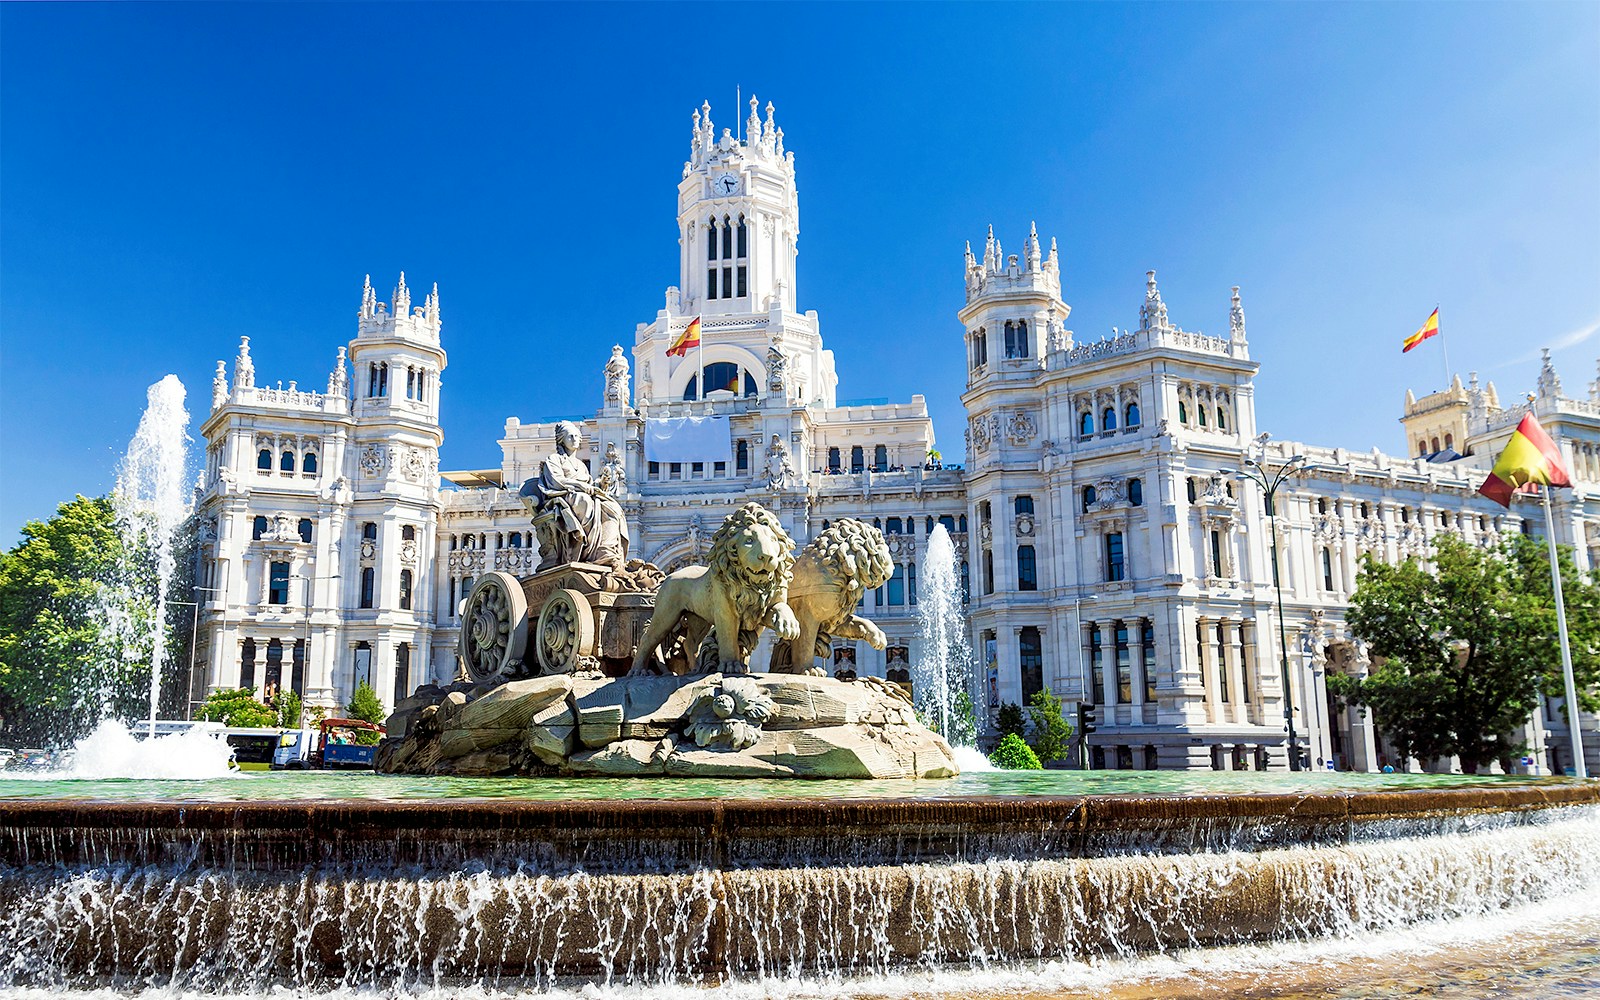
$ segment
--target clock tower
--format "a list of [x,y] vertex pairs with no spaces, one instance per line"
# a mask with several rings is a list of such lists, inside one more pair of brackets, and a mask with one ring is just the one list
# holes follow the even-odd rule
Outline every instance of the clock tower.
[[708,102],[694,113],[691,151],[679,186],[680,268],[683,309],[705,317],[766,312],[774,306],[791,311],[795,310],[795,265],[798,237],[798,204],[793,153],[785,152],[782,130],[775,125],[773,105],[766,105],[764,122],[758,113],[758,100],[752,96],[741,138],[725,127],[718,136]]

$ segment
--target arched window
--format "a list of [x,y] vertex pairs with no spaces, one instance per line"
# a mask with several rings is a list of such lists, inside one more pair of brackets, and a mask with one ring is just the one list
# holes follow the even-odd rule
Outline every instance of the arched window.
[[[724,215],[722,229],[722,259],[731,260],[733,256],[733,226],[730,217]],[[725,293],[724,297],[728,297]]]
[[747,229],[745,217],[741,215],[737,224],[736,249],[737,257],[744,258],[748,256],[747,247]]
[[1095,487],[1091,485],[1084,488],[1082,495],[1082,509],[1086,514],[1097,501],[1097,491]]
[[1085,437],[1091,436],[1094,432],[1093,414],[1089,411],[1085,411],[1080,414],[1079,431],[1080,436]]
[[1034,503],[1031,495],[1018,495],[1014,501],[1014,514],[1018,516],[1034,514]]
[[965,534],[968,530],[968,522],[967,515],[963,514],[958,517],[959,531]]
[[389,369],[386,362],[380,362],[378,366],[378,395],[385,397],[388,395],[388,383]]
[[903,530],[901,518],[897,517],[889,517],[886,521],[884,532],[887,534],[902,534]]
[[256,648],[254,640],[246,638],[243,643],[241,650],[240,675],[239,687],[248,690],[253,690],[255,685],[255,670]]
[[[717,257],[717,220],[713,217],[707,222],[707,260],[715,260]],[[714,292],[708,297],[715,298]]]
[[316,452],[307,452],[302,459],[302,470],[304,473],[313,474],[318,471],[318,460]]
[[1196,482],[1194,477],[1188,477],[1186,481],[1186,498],[1191,503],[1196,502],[1197,498],[1197,491]]
[[1178,404],[1178,417],[1180,424],[1188,424],[1188,417],[1187,408],[1185,402],[1180,400]]
[[1131,506],[1142,506],[1143,502],[1142,481],[1140,478],[1132,478],[1128,484],[1128,492],[1129,502]]
[[293,451],[287,449],[281,452],[280,461],[280,471],[287,472],[294,472],[296,463]]
[[410,610],[412,605],[413,572],[409,569],[403,569],[400,574],[399,583],[399,602],[401,610]]
[[1106,407],[1102,414],[1102,431],[1108,431],[1116,429],[1116,412],[1114,408],[1110,407]]
[[309,543],[312,539],[313,523],[311,519],[307,518],[301,518],[298,523],[298,528],[299,536],[302,542]]
[[1197,425],[1202,428],[1207,426],[1206,407],[1203,405],[1197,407]]
[[857,474],[862,473],[865,467],[864,452],[863,446],[852,446],[851,453],[851,474]]
[[879,444],[874,447],[874,471],[879,472],[888,472],[888,464],[887,449],[885,445]]
[[259,471],[271,471],[273,463],[273,459],[272,452],[268,449],[263,449],[258,452],[257,467]]
[[[705,366],[702,375],[705,394],[723,390],[736,394],[741,390],[740,369],[737,364],[730,362],[715,362]],[[684,396],[685,400],[699,398],[695,382],[692,378]]]
[[987,351],[986,328],[980,327],[972,334],[972,365],[974,369],[984,367],[987,362]]
[[1220,407],[1218,407],[1216,417],[1218,430],[1223,431],[1227,431],[1227,425],[1226,410]]
[[1140,409],[1138,403],[1134,402],[1129,402],[1125,408],[1124,413],[1124,427],[1129,428],[1133,428],[1139,426],[1141,419]]
[[830,447],[827,452],[827,463],[828,467],[827,471],[831,474],[839,474],[842,470],[842,466],[841,453],[839,447]]
[[268,524],[268,519],[264,516],[257,516],[253,518],[252,537],[253,540],[259,540],[263,538],[266,532]]
[[938,517],[938,524],[944,527],[948,533],[953,533],[957,530],[954,517],[947,515],[942,515]]
[[373,567],[366,567],[361,570],[360,583],[359,606],[362,609],[370,609],[374,607],[375,571]]
[[1444,448],[1447,450],[1453,450],[1453,434],[1446,433],[1444,440]]
[[1431,445],[1432,453],[1438,453],[1441,449],[1439,439],[1436,435],[1431,441]]
[[1028,358],[1030,354],[1030,345],[1026,320],[1017,320],[1017,331],[1016,358]]
[[401,530],[401,536],[403,541],[414,541],[416,536],[416,530],[414,526],[410,525],[404,525]]
[[1428,454],[1427,441],[1424,439],[1420,439],[1417,443],[1417,451],[1418,457],[1424,457]]
[[369,363],[369,386],[368,397],[374,397],[378,395],[378,367],[376,363]]
[[373,522],[367,522],[362,525],[362,539],[369,540],[375,541],[377,538],[377,525]]
[[407,379],[406,384],[406,398],[410,399],[414,398],[416,383],[416,376],[414,367],[408,366],[406,370]]
[[1018,589],[1022,591],[1032,591],[1037,590],[1037,583],[1035,551],[1033,545],[1020,545],[1017,550],[1018,576]]
[[1328,510],[1328,505],[1326,497],[1319,497],[1317,500],[1317,505],[1318,513],[1322,514],[1326,514]]
[[749,471],[750,459],[750,453],[749,442],[745,439],[741,439],[737,442],[736,449],[736,472],[743,475]]

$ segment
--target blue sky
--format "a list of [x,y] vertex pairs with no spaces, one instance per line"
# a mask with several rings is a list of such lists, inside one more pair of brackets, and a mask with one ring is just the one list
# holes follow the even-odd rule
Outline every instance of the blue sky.
[[504,420],[593,410],[608,349],[653,315],[676,276],[675,188],[688,148],[691,110],[709,98],[719,127],[733,124],[735,86],[773,102],[799,169],[802,219],[799,292],[838,358],[841,398],[927,394],[947,458],[960,453],[962,241],[980,242],[988,224],[1017,253],[1030,221],[1059,240],[1072,327],[1080,340],[1136,324],[1145,270],[1156,268],[1173,320],[1188,329],[1225,332],[1229,285],[1241,284],[1257,378],[1258,422],[1278,437],[1403,452],[1397,418],[1405,389],[1432,390],[1444,381],[1437,341],[1401,358],[1398,344],[1440,303],[1452,367],[1496,380],[1503,398],[1533,386],[1539,346],[1552,346],[1568,393],[1583,394],[1600,344],[1600,4],[1532,4],[589,5],[143,4],[0,4],[0,542],[75,493],[105,492],[153,381],[173,371],[190,387],[192,414],[204,415],[213,365],[250,335],[259,381],[323,386],[337,348],[351,338],[364,273],[385,298],[401,268],[416,288],[439,282],[445,319],[444,468],[496,467]]

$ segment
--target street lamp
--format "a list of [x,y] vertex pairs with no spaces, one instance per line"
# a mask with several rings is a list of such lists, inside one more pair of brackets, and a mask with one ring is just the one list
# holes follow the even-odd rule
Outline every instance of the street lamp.
[[1257,484],[1264,493],[1268,515],[1273,577],[1280,637],[1280,657],[1290,770],[1301,771],[1297,738],[1293,718],[1293,694],[1287,654],[1286,633],[1283,614],[1283,603],[1275,525],[1275,493],[1282,484],[1305,460],[1305,456],[1296,454],[1288,459],[1274,469],[1248,458],[1244,462],[1245,468],[1239,471],[1238,475]]
[[[1074,643],[1077,667],[1080,680],[1080,706],[1086,704],[1094,704],[1096,700],[1093,696],[1090,679],[1083,657],[1083,642],[1081,608],[1081,602],[1094,602],[1098,600],[1097,595],[1075,595],[1073,603],[1076,639]],[[1079,770],[1088,770],[1089,757],[1086,734],[1081,732],[1081,725],[1078,740],[1079,754]]]

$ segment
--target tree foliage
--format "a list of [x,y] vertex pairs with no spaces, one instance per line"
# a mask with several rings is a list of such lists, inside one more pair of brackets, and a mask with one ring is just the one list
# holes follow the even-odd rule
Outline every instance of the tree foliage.
[[1029,699],[1028,712],[1031,738],[1027,741],[1041,763],[1047,763],[1065,758],[1068,752],[1073,728],[1065,719],[1062,712],[1062,702],[1047,689],[1040,689]]
[[213,691],[197,710],[196,715],[200,720],[220,722],[228,726],[242,728],[264,728],[278,725],[279,711],[255,699],[251,689],[241,689]]
[[1002,737],[1006,735],[1015,735],[1020,738],[1024,735],[1026,727],[1026,719],[1022,707],[1014,703],[1002,703],[998,711],[996,722],[997,728]]
[[1000,768],[1010,770],[1036,770],[1043,769],[1039,759],[1021,736],[1015,733],[1007,733],[1001,740],[989,758],[990,762]]
[[135,588],[126,588],[131,600],[116,593],[135,559],[128,559],[110,500],[80,497],[59,506],[55,516],[45,521],[29,521],[22,530],[22,542],[0,557],[0,709],[7,741],[41,744],[64,742],[83,735],[106,715],[132,720],[147,714],[149,617],[154,605]]
[[357,686],[350,702],[346,707],[347,717],[361,720],[376,724],[382,724],[386,717],[382,704],[373,688],[365,681],[361,681]]
[[286,688],[278,693],[274,700],[273,707],[277,717],[276,725],[288,729],[297,729],[301,728],[304,711],[302,699],[294,690]]
[[[1435,540],[1430,567],[1413,558],[1395,566],[1365,558],[1347,618],[1353,630],[1382,661],[1364,680],[1331,673],[1328,686],[1345,700],[1371,707],[1377,722],[1404,756],[1428,760],[1456,755],[1468,774],[1496,760],[1507,761],[1524,749],[1507,735],[1529,719],[1541,693],[1560,694],[1562,684],[1556,620],[1547,554],[1543,543],[1519,535],[1494,548],[1479,548],[1447,534]],[[1560,559],[1575,672],[1586,704],[1596,705],[1592,690],[1600,663],[1600,589],[1579,574],[1568,551]]]

